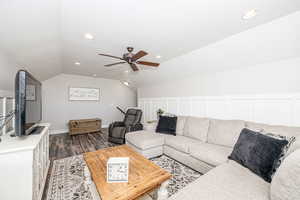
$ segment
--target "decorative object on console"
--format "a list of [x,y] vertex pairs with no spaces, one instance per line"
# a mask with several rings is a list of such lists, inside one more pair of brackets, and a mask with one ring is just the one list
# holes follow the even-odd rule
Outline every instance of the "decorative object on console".
[[69,101],[99,101],[100,99],[100,89],[98,88],[92,88],[74,87],[70,87],[69,90]]
[[289,142],[286,140],[278,139],[244,128],[241,132],[237,142],[235,145],[233,150],[231,154],[228,158],[237,162],[262,178],[267,182],[271,182],[273,173],[276,167],[278,161],[285,147]]
[[[5,126],[12,120],[15,114],[15,110],[10,111],[6,116],[4,116],[0,115],[0,133],[2,133],[2,131],[4,127]],[[1,143],[1,139],[0,137],[0,141]],[[0,135],[1,137],[1,134]]]
[[100,132],[101,130],[102,125],[101,124],[101,119],[97,118],[92,118],[94,119],[88,119],[74,120],[70,120],[69,123],[69,134],[72,135],[82,134],[96,132]]
[[162,114],[159,118],[158,124],[156,128],[156,132],[163,133],[167,134],[176,135],[176,131],[177,117],[162,116]]
[[108,159],[107,164],[107,182],[110,183],[124,182],[128,182],[129,170],[129,157],[112,157]]
[[143,129],[143,125],[141,123],[142,111],[139,109],[135,109],[131,108],[126,111],[125,117],[123,121],[115,122],[111,123],[109,126],[109,139],[108,137],[109,142],[117,143],[120,144],[124,144],[125,140],[125,134],[129,132],[141,130]]

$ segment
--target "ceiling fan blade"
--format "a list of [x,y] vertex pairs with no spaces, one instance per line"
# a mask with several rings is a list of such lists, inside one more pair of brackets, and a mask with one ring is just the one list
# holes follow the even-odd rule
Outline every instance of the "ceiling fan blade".
[[127,63],[126,62],[122,61],[124,62],[120,62],[109,64],[103,66],[108,67],[115,65]]
[[139,70],[136,65],[137,64],[131,63],[130,65],[133,71],[138,71]]
[[119,57],[106,54],[97,54],[99,55],[109,57],[118,59],[123,60],[125,60],[123,58]]
[[155,67],[157,67],[161,64],[157,63],[150,62],[144,61],[137,61],[136,63],[138,64],[150,66]]
[[144,56],[148,54],[148,53],[142,50],[137,53],[132,57],[132,61],[135,61]]

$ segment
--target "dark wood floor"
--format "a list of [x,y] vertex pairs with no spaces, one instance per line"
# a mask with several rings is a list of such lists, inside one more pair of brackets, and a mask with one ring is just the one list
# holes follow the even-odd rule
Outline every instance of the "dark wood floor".
[[101,132],[86,134],[70,136],[69,134],[63,134],[51,135],[50,138],[50,160],[52,161],[56,159],[61,159],[63,158],[81,154],[86,153],[84,152],[96,151],[96,150],[108,147],[115,146],[115,144],[108,142],[108,134],[107,129],[103,129]]
[[42,200],[46,200],[46,196],[48,188],[48,184],[50,176],[52,169],[52,164],[54,160],[82,154],[86,152],[95,151],[103,148],[115,146],[116,144],[108,142],[108,130],[103,128],[101,132],[79,135],[71,136],[67,133],[64,134],[50,135],[50,150],[49,154],[51,163],[49,169],[46,183],[43,195]]

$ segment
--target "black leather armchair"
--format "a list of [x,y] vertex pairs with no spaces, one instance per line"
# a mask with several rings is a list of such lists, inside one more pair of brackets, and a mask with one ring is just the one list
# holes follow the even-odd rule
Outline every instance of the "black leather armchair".
[[125,112],[125,117],[123,121],[122,122],[118,121],[119,122],[113,122],[109,127],[109,134],[108,141],[111,142],[120,144],[124,144],[125,142],[125,134],[129,132],[141,130],[143,130],[143,125],[140,123],[142,115],[142,111],[138,109],[128,109],[126,113]]

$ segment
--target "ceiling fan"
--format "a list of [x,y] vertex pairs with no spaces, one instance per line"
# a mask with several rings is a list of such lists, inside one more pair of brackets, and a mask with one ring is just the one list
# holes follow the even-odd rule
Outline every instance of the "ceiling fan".
[[120,64],[128,63],[131,67],[133,71],[137,71],[139,70],[137,66],[137,64],[149,66],[153,67],[157,67],[161,64],[145,61],[141,61],[137,60],[147,55],[148,53],[142,50],[136,53],[137,54],[132,53],[134,49],[133,47],[127,47],[128,53],[123,54],[123,57],[114,56],[106,54],[99,54],[97,55],[109,57],[121,60],[123,61],[115,63],[109,64],[103,66],[108,67]]

